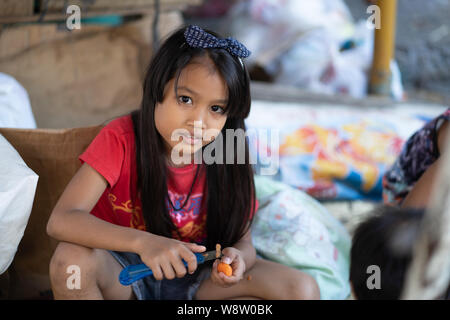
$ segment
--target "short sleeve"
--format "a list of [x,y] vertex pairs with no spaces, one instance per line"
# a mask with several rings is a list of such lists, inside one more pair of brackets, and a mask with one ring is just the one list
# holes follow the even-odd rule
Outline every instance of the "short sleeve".
[[87,163],[104,177],[112,188],[117,182],[120,176],[125,156],[125,144],[122,136],[114,130],[107,127],[106,127],[101,130],[88,147],[79,157],[80,163]]

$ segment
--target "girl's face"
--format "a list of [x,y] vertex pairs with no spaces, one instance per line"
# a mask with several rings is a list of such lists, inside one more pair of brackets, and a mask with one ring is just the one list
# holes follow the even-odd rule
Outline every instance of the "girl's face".
[[224,126],[227,118],[224,112],[227,105],[228,90],[225,82],[213,63],[209,58],[202,57],[191,62],[181,71],[176,92],[174,87],[176,79],[172,79],[166,84],[162,103],[157,103],[155,110],[155,124],[157,129],[164,141],[166,154],[170,165],[175,166],[180,165],[180,161],[174,161],[174,155],[185,156],[182,166],[191,162],[195,153],[201,150],[202,146],[206,145],[216,138]]

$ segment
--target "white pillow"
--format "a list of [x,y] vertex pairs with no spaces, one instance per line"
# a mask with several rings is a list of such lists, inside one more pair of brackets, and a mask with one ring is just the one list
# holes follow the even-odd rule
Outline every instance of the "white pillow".
[[13,260],[19,244],[22,238],[31,212],[38,180],[38,175],[29,169],[19,154],[9,142],[0,134],[0,274],[6,271]]
[[335,300],[347,299],[350,293],[349,277],[351,238],[344,226],[319,202],[304,192],[288,185],[265,177],[255,175],[255,181],[256,195],[259,202],[259,207],[254,219],[252,230],[252,240],[258,254],[262,257],[300,270],[310,275],[316,280],[320,290],[321,300]]

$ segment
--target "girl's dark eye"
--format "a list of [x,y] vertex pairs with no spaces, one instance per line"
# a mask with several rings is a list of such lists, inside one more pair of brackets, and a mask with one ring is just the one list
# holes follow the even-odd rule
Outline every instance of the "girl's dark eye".
[[225,112],[224,108],[223,108],[219,106],[215,105],[216,106],[212,106],[211,108],[213,112],[223,114]]
[[178,99],[179,102],[182,103],[187,104],[191,104],[192,102],[191,98],[187,96],[180,96]]

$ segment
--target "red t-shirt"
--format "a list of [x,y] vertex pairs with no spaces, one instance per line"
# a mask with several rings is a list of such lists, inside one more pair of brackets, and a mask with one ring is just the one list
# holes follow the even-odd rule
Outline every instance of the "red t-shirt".
[[[86,162],[103,176],[109,184],[91,212],[95,216],[106,221],[122,226],[145,230],[145,225],[142,213],[142,206],[139,197],[132,197],[137,191],[137,180],[135,150],[135,138],[131,116],[127,115],[113,120],[102,129],[89,146],[79,157],[81,163]],[[175,211],[167,200],[168,210],[173,222],[178,229],[179,236],[174,232],[173,237],[188,242],[203,242],[206,237],[206,167],[202,164],[190,197],[183,210]],[[189,193],[196,171],[198,164],[193,164],[178,168],[168,166],[168,178],[167,183],[170,200],[176,208],[181,207]],[[136,199],[136,204],[132,203],[132,199]],[[256,202],[255,212],[258,207],[258,202]]]

